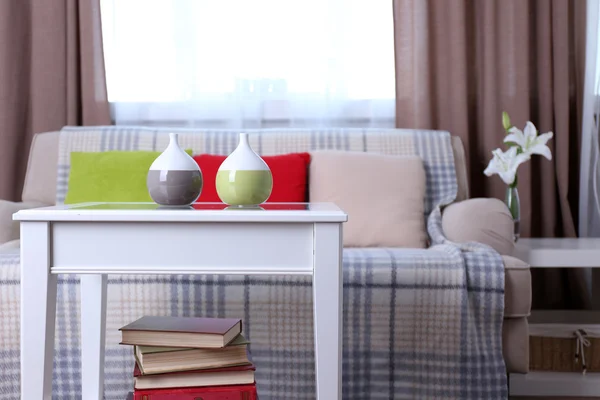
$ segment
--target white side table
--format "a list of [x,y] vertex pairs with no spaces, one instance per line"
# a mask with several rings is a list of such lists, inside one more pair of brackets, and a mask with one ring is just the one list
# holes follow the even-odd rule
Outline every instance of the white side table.
[[152,203],[95,203],[22,210],[12,218],[21,222],[21,400],[51,399],[56,302],[57,274],[81,274],[81,304],[82,386],[83,400],[98,400],[103,398],[104,346],[106,310],[107,274],[260,274],[275,275],[298,274],[311,275],[313,279],[316,379],[317,399],[341,399],[342,224],[348,216],[332,203],[298,203],[265,205],[265,210],[223,210],[213,203],[204,203],[195,209],[162,209]]
[[[600,238],[554,238],[532,239],[523,238],[517,242],[514,256],[530,264],[530,268],[600,268]],[[572,373],[537,371],[532,371],[527,374],[510,374],[510,396],[600,396],[600,373]],[[554,323],[567,323],[580,322],[582,327],[589,326],[600,328],[600,320],[597,313],[574,311],[542,311],[532,313],[529,321],[532,331],[537,326],[548,326]]]

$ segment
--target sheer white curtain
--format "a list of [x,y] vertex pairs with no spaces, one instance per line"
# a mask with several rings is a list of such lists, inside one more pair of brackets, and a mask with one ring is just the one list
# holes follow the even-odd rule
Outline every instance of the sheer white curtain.
[[386,0],[101,0],[108,94],[116,124],[173,125],[234,128],[284,126],[394,126],[395,86],[392,1]]
[[584,237],[589,236],[600,237],[600,134],[599,130],[600,118],[600,4],[597,0],[587,0],[587,7],[586,60],[584,90],[584,106],[582,120],[582,136],[580,182],[580,219],[579,234]]

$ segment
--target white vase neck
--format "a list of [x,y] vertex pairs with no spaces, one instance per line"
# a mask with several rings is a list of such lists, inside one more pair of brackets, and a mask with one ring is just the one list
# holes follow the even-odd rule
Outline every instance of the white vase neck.
[[169,133],[169,142],[166,148],[156,159],[151,165],[150,170],[182,170],[187,171],[191,170],[195,171],[199,170],[198,164],[194,160],[194,159],[181,148],[178,142],[178,133]]
[[249,141],[249,135],[246,133],[239,133],[239,143],[235,149],[220,166],[218,170],[269,170],[269,168],[262,158],[251,148]]
[[170,137],[169,146],[173,145],[179,147],[178,138],[178,134],[176,133],[169,133],[169,139]]
[[240,133],[239,136],[239,142],[238,146],[242,146],[249,147],[248,133]]

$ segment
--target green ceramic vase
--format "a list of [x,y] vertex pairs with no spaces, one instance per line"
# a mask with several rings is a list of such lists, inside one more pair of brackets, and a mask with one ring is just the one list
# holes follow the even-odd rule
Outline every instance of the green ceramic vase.
[[244,133],[240,133],[239,143],[237,147],[221,165],[216,176],[216,188],[219,198],[225,203],[231,206],[255,206],[265,202],[271,194],[273,183],[272,175],[270,169],[261,157],[253,151],[248,142],[248,134]]

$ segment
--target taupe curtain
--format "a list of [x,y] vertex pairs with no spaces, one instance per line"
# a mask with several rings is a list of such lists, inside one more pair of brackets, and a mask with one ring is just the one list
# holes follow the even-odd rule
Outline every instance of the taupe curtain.
[[0,0],[0,199],[16,200],[20,198],[28,157],[29,147],[34,133],[60,129],[66,125],[84,125],[110,124],[110,114],[107,100],[101,34],[99,0]]
[[[396,122],[398,127],[443,129],[461,137],[467,153],[471,197],[489,197],[504,198],[505,186],[498,177],[487,178],[482,174],[494,148],[501,147],[504,134],[501,122],[501,111],[507,111],[511,116],[513,124],[521,128],[530,119],[542,132],[553,131],[556,137],[549,143],[553,153],[553,161],[536,157],[520,168],[518,189],[521,197],[521,218],[522,235],[540,237],[575,236],[578,200],[580,137],[585,41],[585,0],[394,0],[397,102]],[[561,270],[537,271],[534,276],[534,306],[539,307],[578,307],[584,305],[580,276]]]

